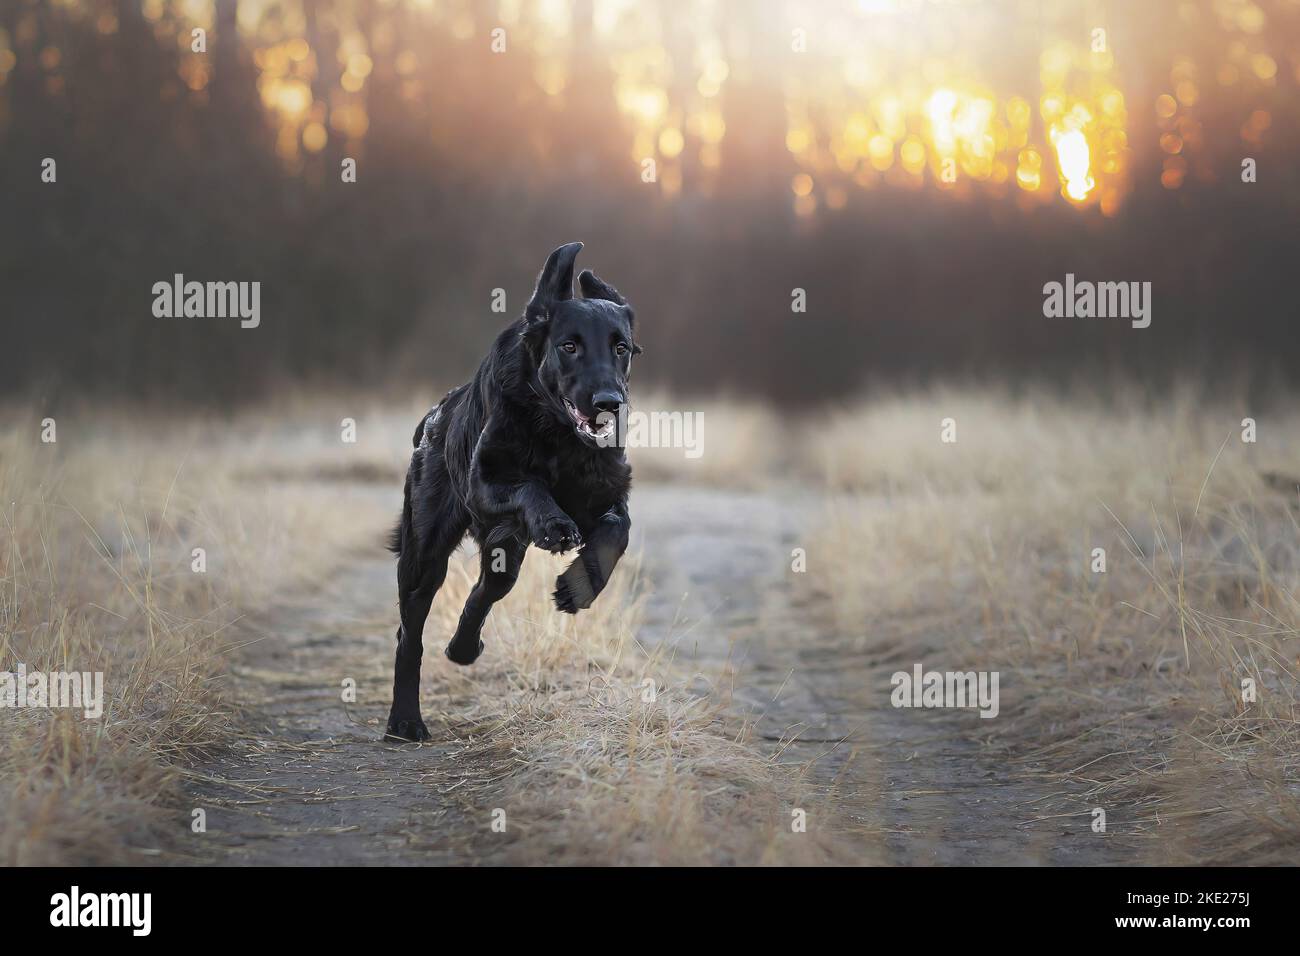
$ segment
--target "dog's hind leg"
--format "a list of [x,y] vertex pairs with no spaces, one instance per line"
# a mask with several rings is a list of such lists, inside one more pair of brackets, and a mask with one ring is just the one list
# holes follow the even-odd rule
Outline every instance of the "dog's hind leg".
[[515,584],[527,547],[527,542],[517,536],[496,543],[486,540],[481,544],[480,565],[480,577],[468,597],[455,634],[445,650],[447,658],[458,664],[470,665],[479,657],[483,649],[480,633],[485,620],[493,605],[507,595]]
[[465,532],[448,522],[418,561],[404,552],[399,556],[398,569],[401,622],[397,632],[397,647],[394,672],[394,694],[385,736],[405,740],[427,740],[430,736],[420,716],[418,696],[421,663],[423,650],[422,639],[423,630],[433,599],[445,580],[449,558]]

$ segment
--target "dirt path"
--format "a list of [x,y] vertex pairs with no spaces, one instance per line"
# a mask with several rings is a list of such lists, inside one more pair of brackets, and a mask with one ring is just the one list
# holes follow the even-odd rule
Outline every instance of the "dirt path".
[[450,841],[438,839],[438,833],[462,824],[455,803],[437,796],[455,783],[455,744],[443,743],[416,748],[385,744],[376,706],[345,706],[341,696],[345,677],[358,681],[358,701],[383,699],[385,661],[392,655],[393,566],[385,554],[362,555],[332,581],[330,590],[281,604],[263,617],[245,622],[247,632],[266,636],[245,648],[233,673],[233,696],[242,703],[250,730],[227,757],[197,770],[190,780],[196,806],[206,807],[208,828],[205,850],[226,864],[291,865],[441,864],[457,862]]
[[[1086,815],[1033,823],[1051,790],[1034,781],[1033,767],[1002,765],[980,741],[985,728],[973,712],[897,710],[889,706],[889,674],[911,666],[916,649],[849,646],[823,635],[813,608],[797,606],[789,554],[822,516],[815,499],[675,487],[638,487],[633,497],[634,537],[652,593],[642,640],[672,644],[677,662],[711,674],[731,668],[735,708],[756,716],[760,742],[793,764],[808,764],[808,782],[831,818],[809,822],[834,827],[850,858],[910,864],[1121,863],[1130,851],[1115,839],[1090,833]],[[482,827],[455,798],[463,775],[478,772],[457,761],[458,743],[447,742],[417,747],[382,743],[394,632],[393,565],[388,555],[377,549],[359,556],[320,593],[300,595],[247,623],[246,633],[265,636],[242,650],[232,680],[251,730],[230,755],[193,771],[188,784],[193,803],[207,812],[208,833],[197,839],[194,859],[231,864],[426,864],[494,862],[498,843],[447,838]],[[345,677],[357,681],[359,703],[346,707],[340,696]]]
[[[680,656],[716,664],[730,656],[739,662],[736,701],[756,714],[759,736],[791,763],[810,763],[809,778],[839,814],[832,824],[870,858],[898,864],[1103,864],[1130,861],[1137,849],[1114,834],[1095,834],[1082,796],[1045,785],[1041,769],[1028,762],[1006,760],[984,742],[996,720],[983,720],[973,711],[896,709],[890,705],[890,675],[917,662],[936,663],[946,659],[941,635],[927,645],[904,648],[827,636],[815,608],[799,605],[791,552],[797,546],[808,550],[808,572],[815,575],[818,556],[808,539],[826,516],[818,498],[693,489],[637,489],[635,514],[643,535],[645,570],[660,594],[651,609],[647,638],[677,640]],[[1001,689],[1006,707],[1017,691],[1014,683]]]

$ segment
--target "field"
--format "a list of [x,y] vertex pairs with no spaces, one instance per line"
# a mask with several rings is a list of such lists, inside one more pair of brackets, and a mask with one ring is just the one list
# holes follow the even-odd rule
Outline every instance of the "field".
[[[1044,794],[1017,811],[1026,821],[1076,834],[1106,811],[1106,837],[1125,849],[1122,858],[1157,863],[1265,864],[1294,861],[1300,829],[1297,781],[1297,585],[1300,572],[1300,438],[1293,409],[1283,404],[1256,412],[1245,398],[1201,403],[1188,394],[1158,401],[1131,390],[1100,402],[1038,394],[1015,398],[955,392],[880,401],[839,415],[818,432],[816,458],[840,496],[818,545],[834,558],[814,585],[840,633],[866,647],[887,648],[910,661],[1001,671],[1003,700],[998,719],[976,722],[973,739],[998,778],[1018,777]],[[956,419],[957,442],[939,442],[939,422]]]
[[[1300,512],[1300,429],[1293,402],[1119,391],[1009,394],[974,387],[881,395],[795,417],[743,402],[642,399],[638,405],[703,411],[703,456],[687,461],[677,449],[634,449],[633,550],[595,609],[570,619],[546,600],[562,561],[532,550],[517,588],[488,620],[486,654],[473,669],[456,669],[439,656],[469,587],[474,555],[463,551],[429,618],[422,698],[433,741],[423,746],[382,743],[396,619],[392,563],[381,542],[397,511],[411,428],[425,408],[304,398],[233,417],[157,419],[87,408],[57,416],[57,441],[41,442],[43,411],[9,408],[0,450],[0,670],[104,672],[105,712],[97,721],[59,708],[0,709],[0,863],[691,863],[1280,862],[1294,860],[1300,833],[1296,694]],[[891,707],[891,674],[924,668],[1000,673],[999,715]],[[356,421],[356,442],[343,441],[345,418]]]

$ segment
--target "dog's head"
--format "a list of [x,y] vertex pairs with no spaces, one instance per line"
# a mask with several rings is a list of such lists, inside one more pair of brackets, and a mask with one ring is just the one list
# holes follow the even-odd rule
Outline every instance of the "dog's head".
[[588,270],[578,276],[583,299],[573,298],[573,282],[576,257],[583,245],[577,241],[560,247],[549,255],[526,310],[523,337],[537,368],[538,378],[555,413],[569,423],[582,438],[598,445],[612,445],[618,411],[628,400],[628,380],[632,356],[642,351],[634,342],[635,315],[620,293]]

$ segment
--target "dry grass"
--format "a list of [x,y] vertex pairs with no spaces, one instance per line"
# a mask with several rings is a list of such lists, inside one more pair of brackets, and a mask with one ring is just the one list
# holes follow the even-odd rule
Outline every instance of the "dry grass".
[[[665,478],[731,486],[817,479],[827,490],[828,522],[810,548],[805,611],[861,650],[888,650],[890,659],[1002,671],[1002,714],[976,727],[988,759],[1055,794],[1030,813],[1085,828],[1092,807],[1106,807],[1111,831],[1143,844],[1151,861],[1263,863],[1293,859],[1300,837],[1300,747],[1296,638],[1300,615],[1300,418],[1288,404],[1260,411],[1230,397],[1010,394],[972,389],[884,396],[813,418],[801,429],[756,406],[642,401],[639,406],[705,411],[704,457],[688,462],[678,450],[633,449],[639,482]],[[395,510],[346,498],[360,480],[398,488],[422,402],[398,410],[321,398],[243,420],[141,425],[127,417],[95,416],[94,430],[61,420],[58,445],[39,444],[38,416],[18,409],[0,446],[0,669],[105,671],[108,709],[98,722],[60,711],[0,711],[0,863],[150,862],[184,824],[177,769],[224,745],[240,728],[222,687],[235,618],[323,571],[328,557],[377,540]],[[457,745],[457,787],[439,793],[468,816],[499,805],[509,817],[509,838],[482,844],[482,827],[465,828],[466,857],[508,862],[735,863],[838,862],[826,835],[790,833],[790,808],[833,816],[826,794],[754,748],[751,729],[729,705],[731,673],[703,673],[673,656],[673,641],[651,647],[638,642],[647,590],[630,555],[601,602],[577,618],[555,613],[547,597],[563,560],[532,551],[514,593],[493,612],[484,633],[491,650],[473,669],[425,668],[425,721]],[[429,623],[429,634],[451,634],[477,561],[460,554]],[[384,685],[389,658],[365,651],[359,672]],[[208,574],[189,571],[193,546],[207,548]],[[1258,443],[1240,442],[1242,417],[1258,419]],[[339,443],[342,418],[357,419],[357,444]],[[956,419],[957,443],[940,442],[940,421]],[[1106,548],[1106,574],[1089,570],[1095,547]],[[1257,700],[1242,701],[1242,679],[1255,681]]]
[[[513,834],[501,859],[518,863],[789,863],[833,860],[828,844],[817,835],[791,833],[791,807],[814,810],[814,798],[802,789],[798,775],[753,747],[751,725],[730,715],[729,673],[701,673],[674,658],[671,642],[648,648],[638,640],[649,584],[640,577],[638,557],[626,556],[606,593],[591,608],[573,617],[555,611],[550,599],[555,577],[572,557],[555,557],[533,548],[512,593],[494,609],[483,631],[489,650],[472,669],[425,668],[422,697],[425,720],[464,744],[456,764],[473,769],[453,793],[466,813],[480,816],[485,799],[501,800]],[[731,485],[769,481],[779,453],[768,432],[771,418],[764,409],[730,402],[693,403],[652,396],[636,401],[636,408],[705,412],[704,456],[686,460],[681,449],[630,449],[637,481],[671,480]],[[466,550],[456,555],[426,625],[426,635],[450,635],[478,570],[478,555]],[[410,432],[424,410],[415,402],[410,409],[379,411],[367,417],[367,434],[377,437],[368,452],[377,464],[409,458]],[[440,653],[440,642],[429,638],[427,653]]]
[[[877,400],[838,414],[809,451],[837,493],[819,547],[835,559],[817,582],[837,629],[867,645],[891,645],[928,655],[926,663],[1002,670],[1003,711],[983,742],[1051,784],[1064,796],[1041,815],[1108,809],[1110,830],[1148,838],[1153,861],[1292,862],[1300,837],[1300,737],[1296,638],[1300,623],[1300,425],[1293,406],[1260,411],[1226,398],[1204,403],[1185,395],[1152,402],[1142,395],[1007,396],[985,391],[933,393]],[[1258,421],[1258,443],[1241,442],[1241,420],[1249,414]],[[957,443],[940,443],[940,421],[951,416],[957,423]],[[1106,549],[1107,573],[1092,573],[1092,550]],[[1242,679],[1254,680],[1258,700],[1242,702]]]
[[[473,669],[425,673],[425,712],[466,745],[458,760],[475,768],[472,781],[457,793],[466,811],[480,817],[493,799],[506,811],[513,836],[502,859],[520,863],[745,864],[825,861],[832,858],[828,844],[814,834],[791,834],[791,807],[812,809],[811,797],[800,790],[798,777],[752,747],[750,725],[727,715],[728,693],[720,675],[705,675],[680,667],[665,644],[649,649],[636,640],[643,609],[637,559],[629,556],[594,608],[573,617],[555,612],[547,597],[564,560],[533,550],[513,593],[495,609],[483,633],[490,650]],[[474,557],[458,561],[435,605],[427,631],[450,634],[478,564]]]
[[[0,669],[104,671],[106,710],[99,721],[55,709],[0,710],[0,864],[129,864],[185,858],[177,839],[189,833],[182,783],[187,769],[249,735],[225,686],[241,617],[326,571],[331,558],[377,542],[393,515],[368,500],[355,507],[345,495],[360,480],[392,484],[395,503],[420,403],[401,409],[357,406],[345,400],[301,400],[275,412],[228,420],[161,422],[115,413],[60,416],[57,444],[39,443],[39,414],[15,409],[16,427],[0,437],[0,493],[9,506],[0,525]],[[425,716],[464,744],[456,764],[467,783],[447,796],[467,808],[492,795],[511,816],[510,841],[494,841],[484,858],[523,862],[747,863],[817,861],[833,858],[821,837],[789,832],[792,806],[823,814],[791,772],[752,747],[749,725],[729,716],[723,675],[701,675],[637,641],[645,590],[631,556],[595,609],[573,618],[554,611],[547,599],[563,561],[533,550],[514,594],[495,611],[484,634],[494,649],[473,670],[426,669]],[[451,633],[477,564],[473,555],[459,555],[431,616],[429,634]],[[207,549],[207,574],[191,571],[192,547]],[[357,420],[357,443],[338,441],[346,416]],[[726,442],[734,463],[752,454]],[[386,671],[387,655],[364,661]]]
[[[278,425],[265,424],[251,431],[244,446],[249,464],[246,477],[275,480],[372,481],[401,485],[410,455],[412,433],[432,403],[445,393],[438,387],[399,403],[379,404],[353,396],[288,396],[274,414]],[[769,486],[793,465],[786,426],[766,407],[752,402],[725,398],[692,399],[634,390],[631,410],[642,414],[691,415],[703,420],[690,435],[697,439],[700,455],[688,455],[685,447],[629,447],[627,451],[637,482],[693,484],[727,488],[759,489]],[[339,424],[347,417],[357,422],[356,443],[349,446],[343,459],[338,452]],[[665,424],[665,434],[685,434]],[[316,424],[304,429],[304,420]]]
[[[61,415],[55,444],[39,442],[41,415],[15,408],[5,417],[14,424],[0,438],[0,647],[0,670],[104,672],[104,713],[98,720],[67,709],[0,708],[0,865],[142,863],[157,858],[178,826],[176,766],[223,745],[232,728],[219,688],[231,621],[279,587],[291,586],[320,567],[313,557],[358,533],[346,513],[304,542],[294,531],[319,518],[319,496],[306,489],[288,489],[237,481],[231,473],[246,466],[240,440],[213,441],[214,423],[140,425],[129,416]],[[192,570],[194,547],[206,549],[207,573]]]

